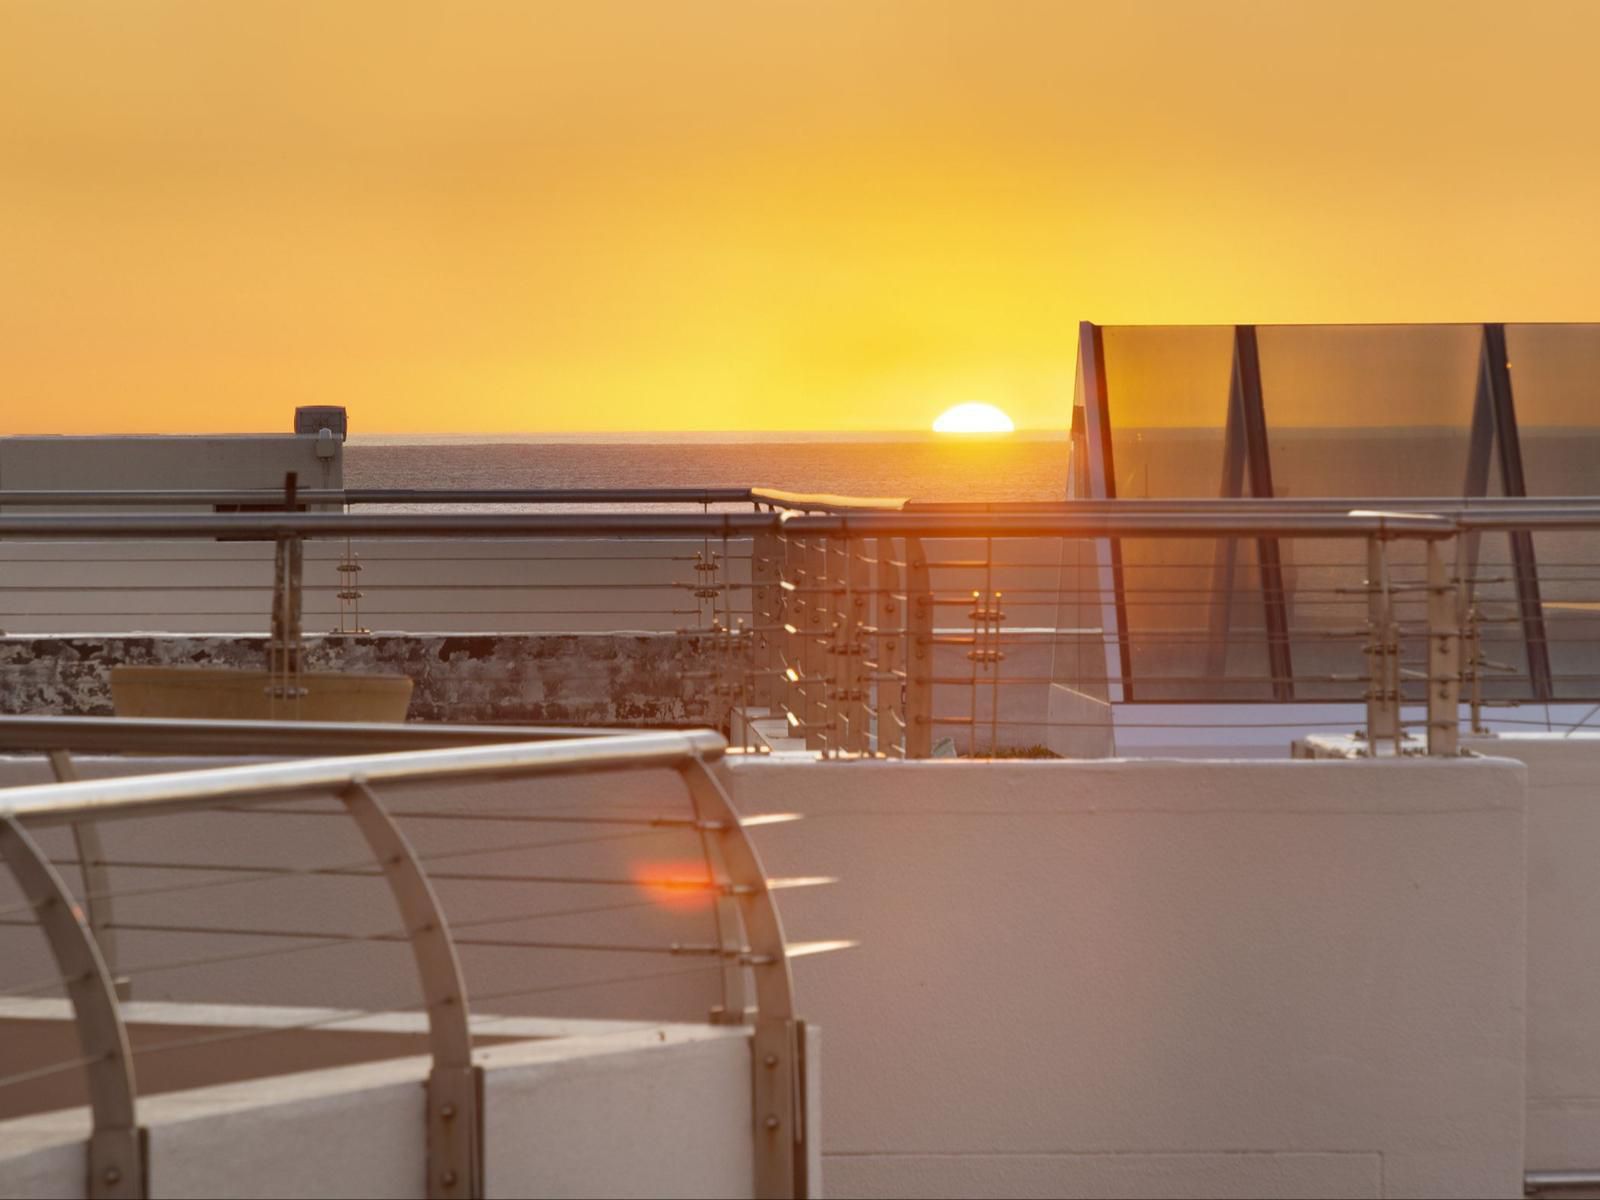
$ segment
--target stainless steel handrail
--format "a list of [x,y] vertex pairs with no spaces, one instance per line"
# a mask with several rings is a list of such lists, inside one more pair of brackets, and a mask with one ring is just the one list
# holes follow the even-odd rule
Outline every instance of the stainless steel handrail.
[[[1600,499],[1588,496],[1504,497],[1417,496],[1374,496],[1263,498],[1174,497],[1051,501],[938,501],[796,492],[760,486],[743,487],[539,488],[303,488],[296,493],[297,503],[309,505],[426,505],[691,503],[695,504],[754,503],[812,513],[879,511],[925,515],[937,513],[980,514],[1119,512],[1226,512],[1230,511],[1339,512],[1362,508],[1395,511],[1420,511],[1441,514],[1511,511],[1543,508],[1600,510]],[[89,490],[0,489],[0,507],[119,507],[137,505],[282,505],[283,491],[275,488],[244,489],[115,489]]]
[[[0,517],[0,539],[100,538],[327,537],[405,537],[419,535],[737,537],[777,531],[845,536],[1001,537],[1374,536],[1450,537],[1457,530],[1452,520],[1423,513],[1359,510],[1347,512],[1278,513],[1274,512],[1204,513],[1169,512],[949,513],[718,514],[446,513],[388,515],[313,513],[166,514]],[[1558,527],[1585,522],[1600,524],[1600,514],[1538,508],[1515,518],[1523,528]]]
[[[567,503],[571,504],[666,503],[706,504],[750,502],[753,489],[741,487],[713,488],[513,488],[509,489],[305,488],[296,490],[296,503],[311,505],[338,504],[384,505],[397,504],[512,504]],[[0,505],[82,507],[148,504],[177,505],[283,505],[285,495],[280,488],[252,489],[114,489],[94,490],[0,489]]]
[[419,782],[453,776],[504,777],[677,766],[691,760],[715,760],[723,755],[726,742],[712,731],[637,733],[597,739],[575,738],[549,742],[470,746],[244,765],[108,779],[86,780],[0,789],[0,820],[15,819],[32,826],[143,816],[155,812],[202,807],[213,801],[262,801],[283,795],[335,790],[358,783]]

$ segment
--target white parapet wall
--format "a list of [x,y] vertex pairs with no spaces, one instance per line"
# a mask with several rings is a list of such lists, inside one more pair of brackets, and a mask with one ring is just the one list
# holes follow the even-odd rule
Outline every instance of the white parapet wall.
[[1522,761],[1528,769],[1528,1039],[1527,1162],[1532,1170],[1592,1170],[1600,1166],[1600,935],[1600,887],[1595,866],[1600,850],[1600,734],[1516,734],[1466,740],[1475,752]]
[[755,760],[728,768],[742,812],[799,811],[807,820],[760,830],[766,865],[775,875],[826,868],[841,884],[783,896],[789,937],[856,936],[860,949],[796,964],[805,1012],[827,1028],[824,1169],[829,1194],[858,1196],[1520,1196],[1524,1163],[1525,769],[1516,762],[1481,760],[1391,762],[815,763]]
[[[735,802],[745,813],[802,812],[806,820],[753,829],[771,875],[837,875],[837,885],[779,893],[790,940],[859,938],[859,949],[795,961],[799,1012],[825,1029],[824,1188],[832,1195],[1412,1196],[1520,1194],[1522,1169],[1577,1166],[1594,1097],[1600,1030],[1590,1018],[1600,964],[1589,941],[1598,913],[1584,888],[1600,827],[1588,819],[1581,762],[1568,763],[1567,800],[1524,810],[1529,767],[1502,759],[1372,761],[820,762],[771,758],[728,764]],[[208,968],[205,977],[135,979],[135,997],[196,996],[227,1002],[358,1004],[368,982],[397,997],[411,996],[406,963],[349,951],[310,986],[254,961]],[[305,845],[300,822],[231,815],[226,829],[184,825],[185,852],[199,857],[246,842],[275,856]],[[538,802],[581,805],[585,796],[658,807],[672,789],[647,774],[541,783]],[[1525,1099],[1559,1098],[1572,1153],[1562,1162],[1523,1153]],[[154,820],[116,825],[107,844],[133,859],[169,849],[176,826]],[[378,895],[348,915],[360,927],[384,928],[393,917]],[[458,922],[496,915],[486,900],[463,891],[449,910]],[[176,762],[81,762],[85,774],[173,768]],[[128,934],[121,949],[131,962],[173,953]],[[618,1014],[650,1011],[648,993],[607,996]],[[45,774],[38,761],[5,766],[12,783]],[[1532,995],[1525,1070],[1525,975],[1532,954]],[[603,874],[608,860],[583,856],[568,867]],[[520,984],[487,972],[485,993]],[[451,801],[412,793],[419,808]]]
[[[474,1055],[484,1074],[484,1169],[487,1197],[750,1196],[755,1175],[749,1030],[727,1027],[618,1025],[613,1028],[493,1046]],[[149,1195],[167,1198],[227,1196],[420,1198],[426,1195],[424,1086],[430,1059],[404,1058],[144,1097],[138,1112],[147,1137]],[[87,1115],[75,1109],[0,1123],[0,1197],[73,1200],[84,1196]]]

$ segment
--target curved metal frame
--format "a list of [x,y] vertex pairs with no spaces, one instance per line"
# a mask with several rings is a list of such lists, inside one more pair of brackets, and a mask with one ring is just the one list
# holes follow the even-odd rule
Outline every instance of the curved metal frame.
[[[620,735],[579,742],[494,745],[249,766],[7,789],[0,793],[0,851],[35,908],[62,975],[67,980],[88,1069],[94,1129],[89,1146],[90,1196],[140,1198],[145,1190],[141,1133],[135,1123],[136,1087],[114,983],[84,915],[21,821],[52,825],[207,808],[212,801],[262,802],[334,791],[380,864],[408,936],[427,1013],[433,1065],[428,1082],[428,1196],[442,1198],[484,1196],[480,1078],[472,1060],[468,1000],[460,964],[444,912],[416,852],[371,788],[374,781],[517,776],[656,767],[676,769],[687,790],[715,893],[718,947],[724,967],[723,1021],[751,1023],[756,1196],[807,1196],[805,1028],[795,1017],[792,976],[783,928],[760,860],[712,763],[726,747],[715,734],[692,732]],[[746,1009],[747,974],[753,984],[754,1012]]]
[[144,1197],[146,1189],[141,1131],[137,1126],[135,1077],[129,1044],[118,1006],[114,983],[79,907],[44,853],[13,817],[0,817],[0,853],[34,910],[68,992],[83,1057],[93,1124],[87,1152],[87,1196],[107,1200]]
[[[114,984],[118,999],[128,999],[127,981],[117,976],[116,936],[111,927],[114,920],[114,908],[108,872],[104,865],[104,849],[97,827],[91,822],[73,823],[71,828],[84,890],[82,901],[86,921]],[[52,749],[47,752],[53,775],[58,782],[72,782],[80,778],[69,751],[65,749]]]
[[807,1196],[803,1045],[803,1030],[795,1018],[792,975],[782,926],[759,858],[720,779],[704,759],[697,758],[677,768],[691,798],[698,821],[717,847],[739,910],[748,947],[740,960],[752,969],[756,1006],[752,1045],[754,1079],[753,1110],[756,1159],[755,1195],[759,1198]]
[[431,1200],[483,1196],[482,1145],[478,1078],[473,1065],[467,991],[453,939],[438,898],[410,842],[365,782],[357,780],[338,795],[380,865],[402,919],[414,959],[427,1015],[433,1065],[427,1085],[427,1194]]

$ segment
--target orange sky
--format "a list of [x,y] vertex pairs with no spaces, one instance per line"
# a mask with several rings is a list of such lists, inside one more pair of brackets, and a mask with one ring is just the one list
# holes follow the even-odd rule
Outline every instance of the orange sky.
[[1070,402],[1077,322],[1593,320],[1600,316],[1600,3],[1405,3],[848,0],[585,0],[581,2],[6,0],[0,6],[0,366],[5,433],[287,428],[295,403],[347,403],[357,432],[919,427],[959,400],[998,403],[1023,427],[1061,427]]

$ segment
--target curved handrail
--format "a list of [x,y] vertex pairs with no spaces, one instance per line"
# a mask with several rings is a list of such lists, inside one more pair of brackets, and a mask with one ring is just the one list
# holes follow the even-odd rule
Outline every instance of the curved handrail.
[[[387,880],[411,947],[428,1019],[433,1063],[428,1083],[428,1195],[441,1198],[483,1195],[478,1083],[471,1057],[468,996],[450,928],[421,860],[373,790],[375,784],[463,778],[510,778],[649,768],[676,769],[687,788],[711,886],[719,903],[717,956],[724,961],[725,977],[750,970],[755,978],[752,1051],[758,1113],[756,1194],[786,1197],[804,1192],[803,1065],[787,946],[766,875],[725,789],[710,768],[726,751],[725,740],[707,730],[428,749],[25,786],[0,790],[0,851],[38,912],[70,995],[88,1072],[94,1128],[90,1143],[92,1195],[143,1196],[144,1183],[132,1069],[114,983],[75,901],[25,828],[207,809],[223,802],[263,803],[306,794],[336,794],[355,822]],[[746,1020],[742,995],[724,1019]],[[737,911],[739,931],[722,927],[728,911]]]
[[712,731],[624,734],[615,737],[426,750],[247,765],[0,789],[0,818],[13,817],[29,825],[61,824],[84,819],[106,820],[149,815],[155,812],[201,808],[220,800],[265,802],[285,795],[334,791],[352,784],[391,781],[417,782],[458,776],[503,777],[676,766],[692,758],[719,758],[727,743]]

